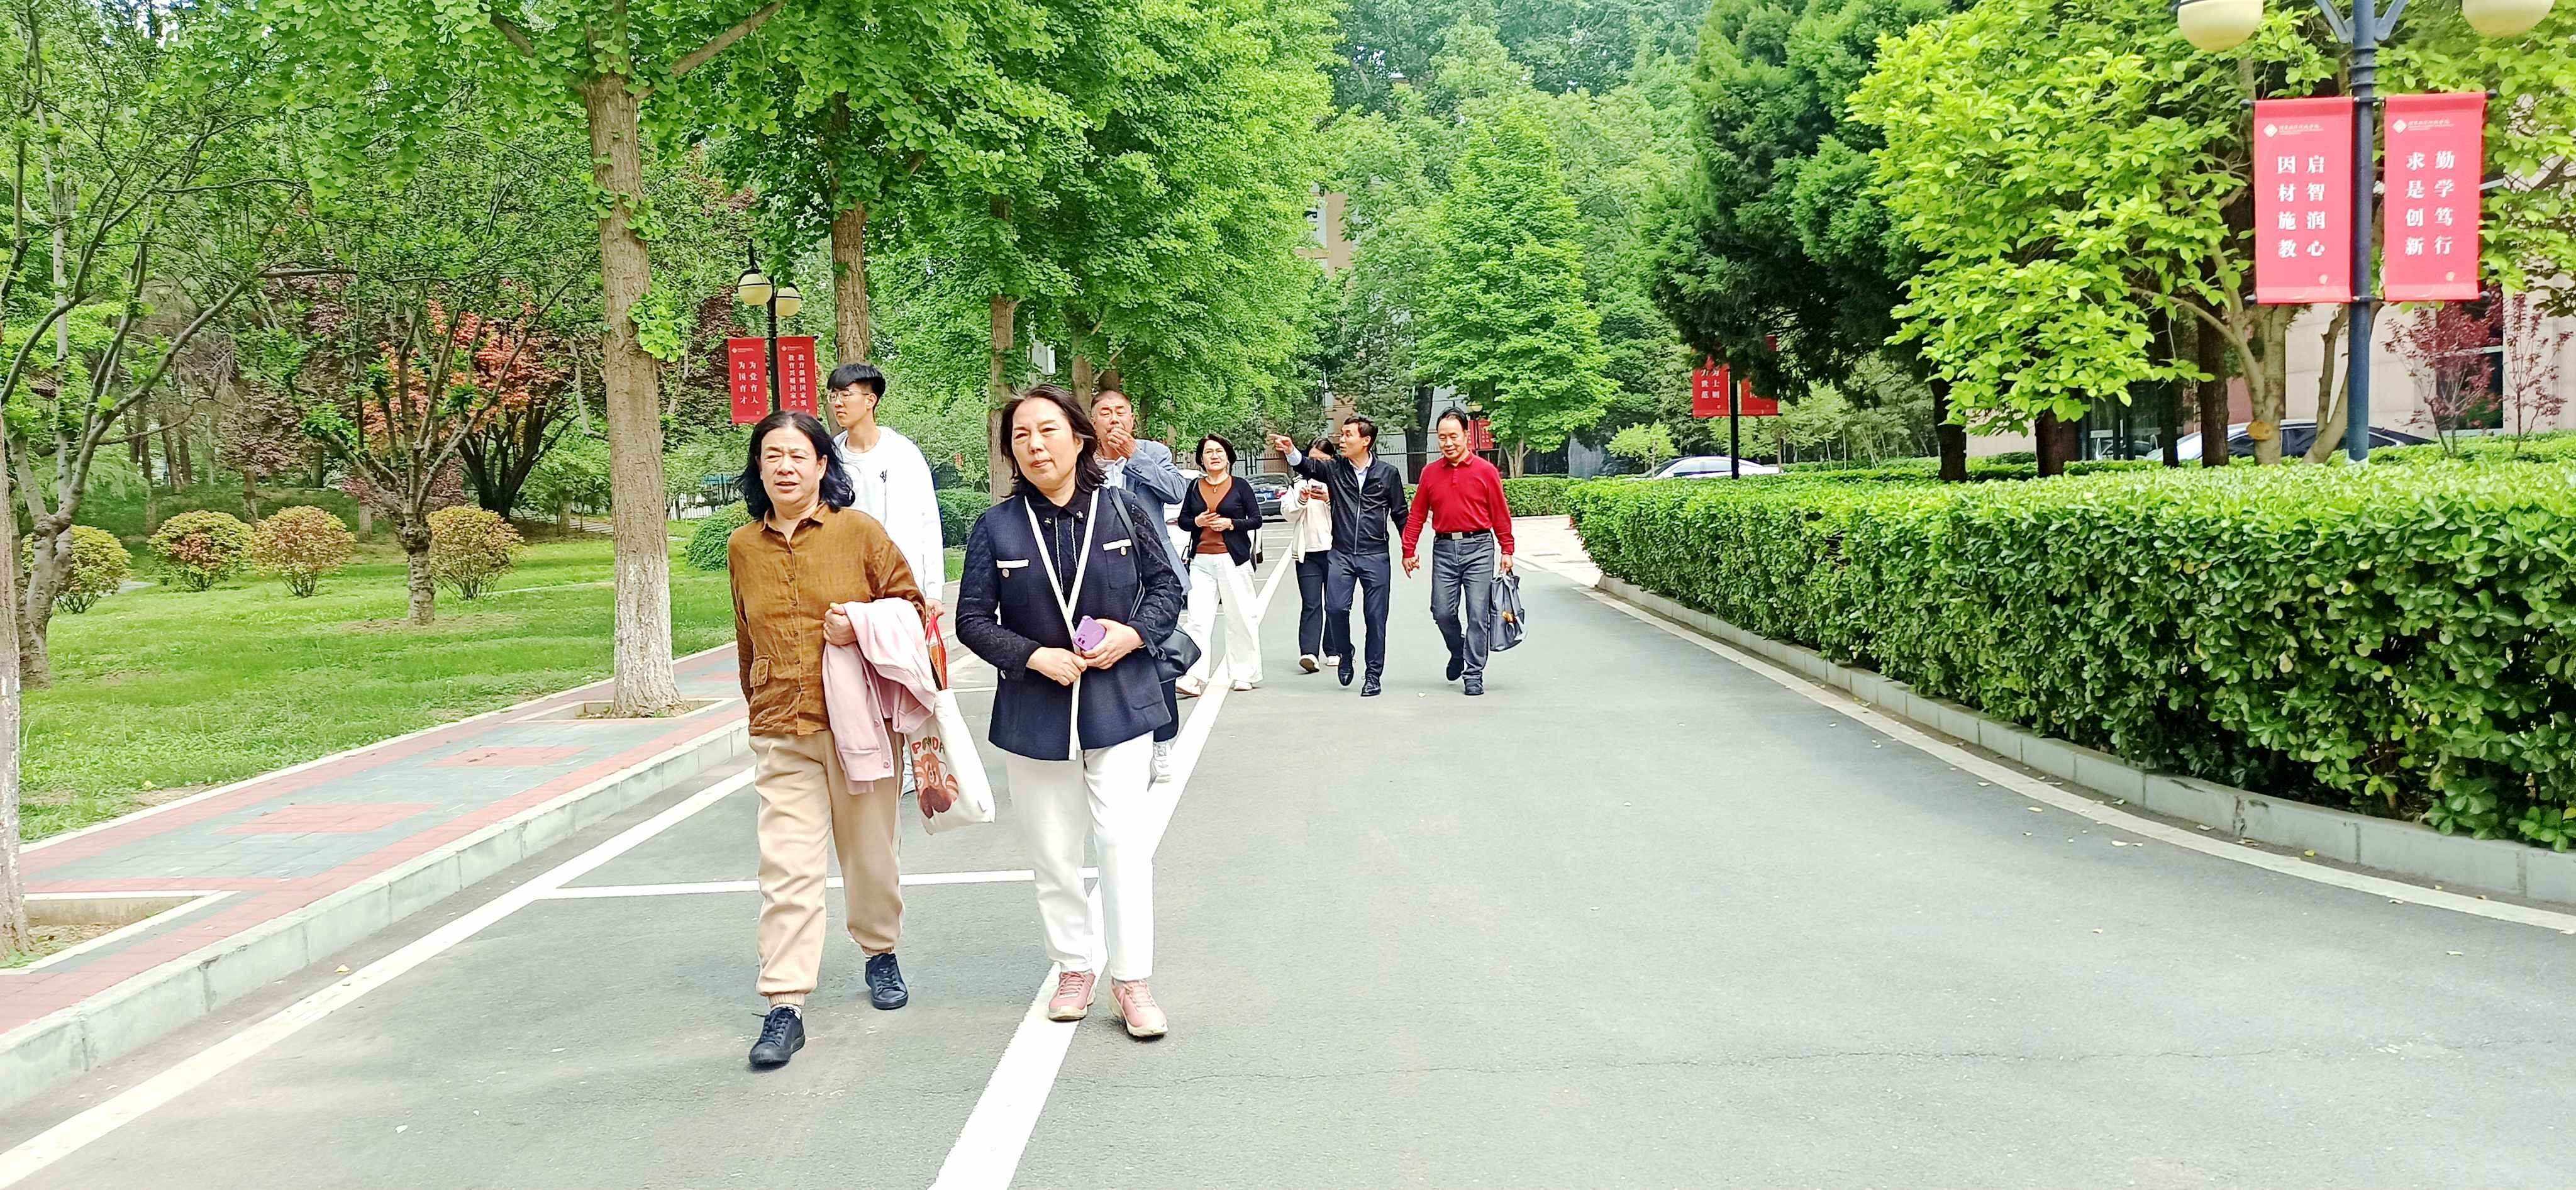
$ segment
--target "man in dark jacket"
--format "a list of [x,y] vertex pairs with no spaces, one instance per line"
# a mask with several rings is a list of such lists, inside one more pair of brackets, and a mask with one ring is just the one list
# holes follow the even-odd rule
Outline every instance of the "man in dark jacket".
[[1368,632],[1363,696],[1379,695],[1386,654],[1386,625],[1391,595],[1390,526],[1399,531],[1410,515],[1403,479],[1395,465],[1373,455],[1378,430],[1371,419],[1356,416],[1342,423],[1337,438],[1339,457],[1328,460],[1307,456],[1285,435],[1271,434],[1271,445],[1296,473],[1325,482],[1330,491],[1333,511],[1333,548],[1327,578],[1326,652],[1340,657],[1339,677],[1344,686],[1352,682],[1356,652],[1350,628],[1350,613],[1357,588],[1364,588],[1363,608]]

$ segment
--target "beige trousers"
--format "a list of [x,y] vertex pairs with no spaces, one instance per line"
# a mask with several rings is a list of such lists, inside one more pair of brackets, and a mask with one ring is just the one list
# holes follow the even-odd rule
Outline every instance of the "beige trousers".
[[757,821],[761,905],[757,933],[760,962],[756,990],[773,1005],[801,1005],[817,984],[825,933],[825,894],[830,861],[836,853],[844,879],[848,933],[869,956],[893,952],[899,939],[902,909],[897,852],[900,776],[863,784],[861,793],[847,791],[832,734],[827,730],[793,737],[751,736],[756,765],[754,783],[760,802]]

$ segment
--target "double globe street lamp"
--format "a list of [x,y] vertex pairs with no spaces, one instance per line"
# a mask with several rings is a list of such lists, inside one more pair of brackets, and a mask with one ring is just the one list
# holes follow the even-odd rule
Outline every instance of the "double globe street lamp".
[[791,318],[802,308],[801,294],[794,284],[776,284],[759,269],[755,250],[747,245],[747,268],[737,281],[736,296],[743,305],[767,309],[767,381],[769,410],[775,412],[780,408],[778,370],[778,326],[780,318]]
[[[2337,9],[2333,0],[2315,0],[2335,37],[2350,49],[2351,97],[2359,114],[2355,120],[2353,256],[2357,276],[2349,311],[2346,454],[2354,462],[2366,461],[2369,450],[2370,349],[2375,298],[2375,123],[2369,111],[2378,102],[2375,93],[2376,57],[2380,41],[2392,31],[2409,0],[2395,0],[2382,9],[2376,0],[2353,0],[2349,17]],[[2180,33],[2197,49],[2214,52],[2231,49],[2245,42],[2262,24],[2264,0],[2176,0],[2175,11]],[[2551,11],[2553,0],[2462,0],[2463,17],[2476,32],[2489,37],[2515,36],[2533,30]]]

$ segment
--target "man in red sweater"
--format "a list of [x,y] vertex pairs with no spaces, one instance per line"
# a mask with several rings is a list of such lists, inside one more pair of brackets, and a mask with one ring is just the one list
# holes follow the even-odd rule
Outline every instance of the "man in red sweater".
[[1467,696],[1482,696],[1484,671],[1490,651],[1493,580],[1497,565],[1504,574],[1512,570],[1514,547],[1510,514],[1497,469],[1472,453],[1469,422],[1463,413],[1452,408],[1435,422],[1441,457],[1423,470],[1402,538],[1402,562],[1408,577],[1418,569],[1417,546],[1427,515],[1434,531],[1432,614],[1449,647],[1448,680],[1463,679]]

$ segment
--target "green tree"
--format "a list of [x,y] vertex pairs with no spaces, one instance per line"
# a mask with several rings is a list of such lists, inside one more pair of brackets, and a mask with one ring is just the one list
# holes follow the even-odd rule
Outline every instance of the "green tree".
[[1636,463],[1642,471],[1650,473],[1679,456],[1671,431],[1661,423],[1641,423],[1624,428],[1613,436],[1609,445],[1609,453]]
[[1608,92],[1625,82],[1641,51],[1685,49],[1708,0],[1352,0],[1341,8],[1337,59],[1331,74],[1338,106],[1384,111],[1403,90],[1397,81],[1418,82],[1434,73],[1433,59],[1441,47],[1443,33],[1463,19],[1490,27],[1512,58],[1526,65],[1530,79],[1543,93]]
[[1422,310],[1419,349],[1423,370],[1470,395],[1491,419],[1497,439],[1512,445],[1511,474],[1518,475],[1528,448],[1551,449],[1600,418],[1612,390],[1598,333],[1599,316],[1585,300],[1579,224],[1542,116],[1529,103],[1504,101],[1481,108],[1456,170],[1454,189],[1440,203],[1433,236],[1438,249]]
[[[506,5],[390,0],[281,0],[267,12],[279,44],[292,47],[303,76],[297,86],[331,104],[341,118],[342,180],[363,168],[360,147],[377,141],[408,148],[430,132],[420,116],[462,80],[481,86],[494,102],[496,125],[580,115],[590,136],[590,180],[595,189],[604,330],[601,368],[612,460],[617,616],[613,709],[624,715],[664,714],[681,703],[672,672],[667,531],[662,516],[661,417],[655,352],[674,353],[685,336],[679,321],[697,299],[654,289],[648,240],[661,231],[660,215],[646,203],[646,104],[777,17],[788,0],[684,0],[639,7],[617,0],[534,0]],[[863,19],[818,1],[799,15],[811,22]]]

